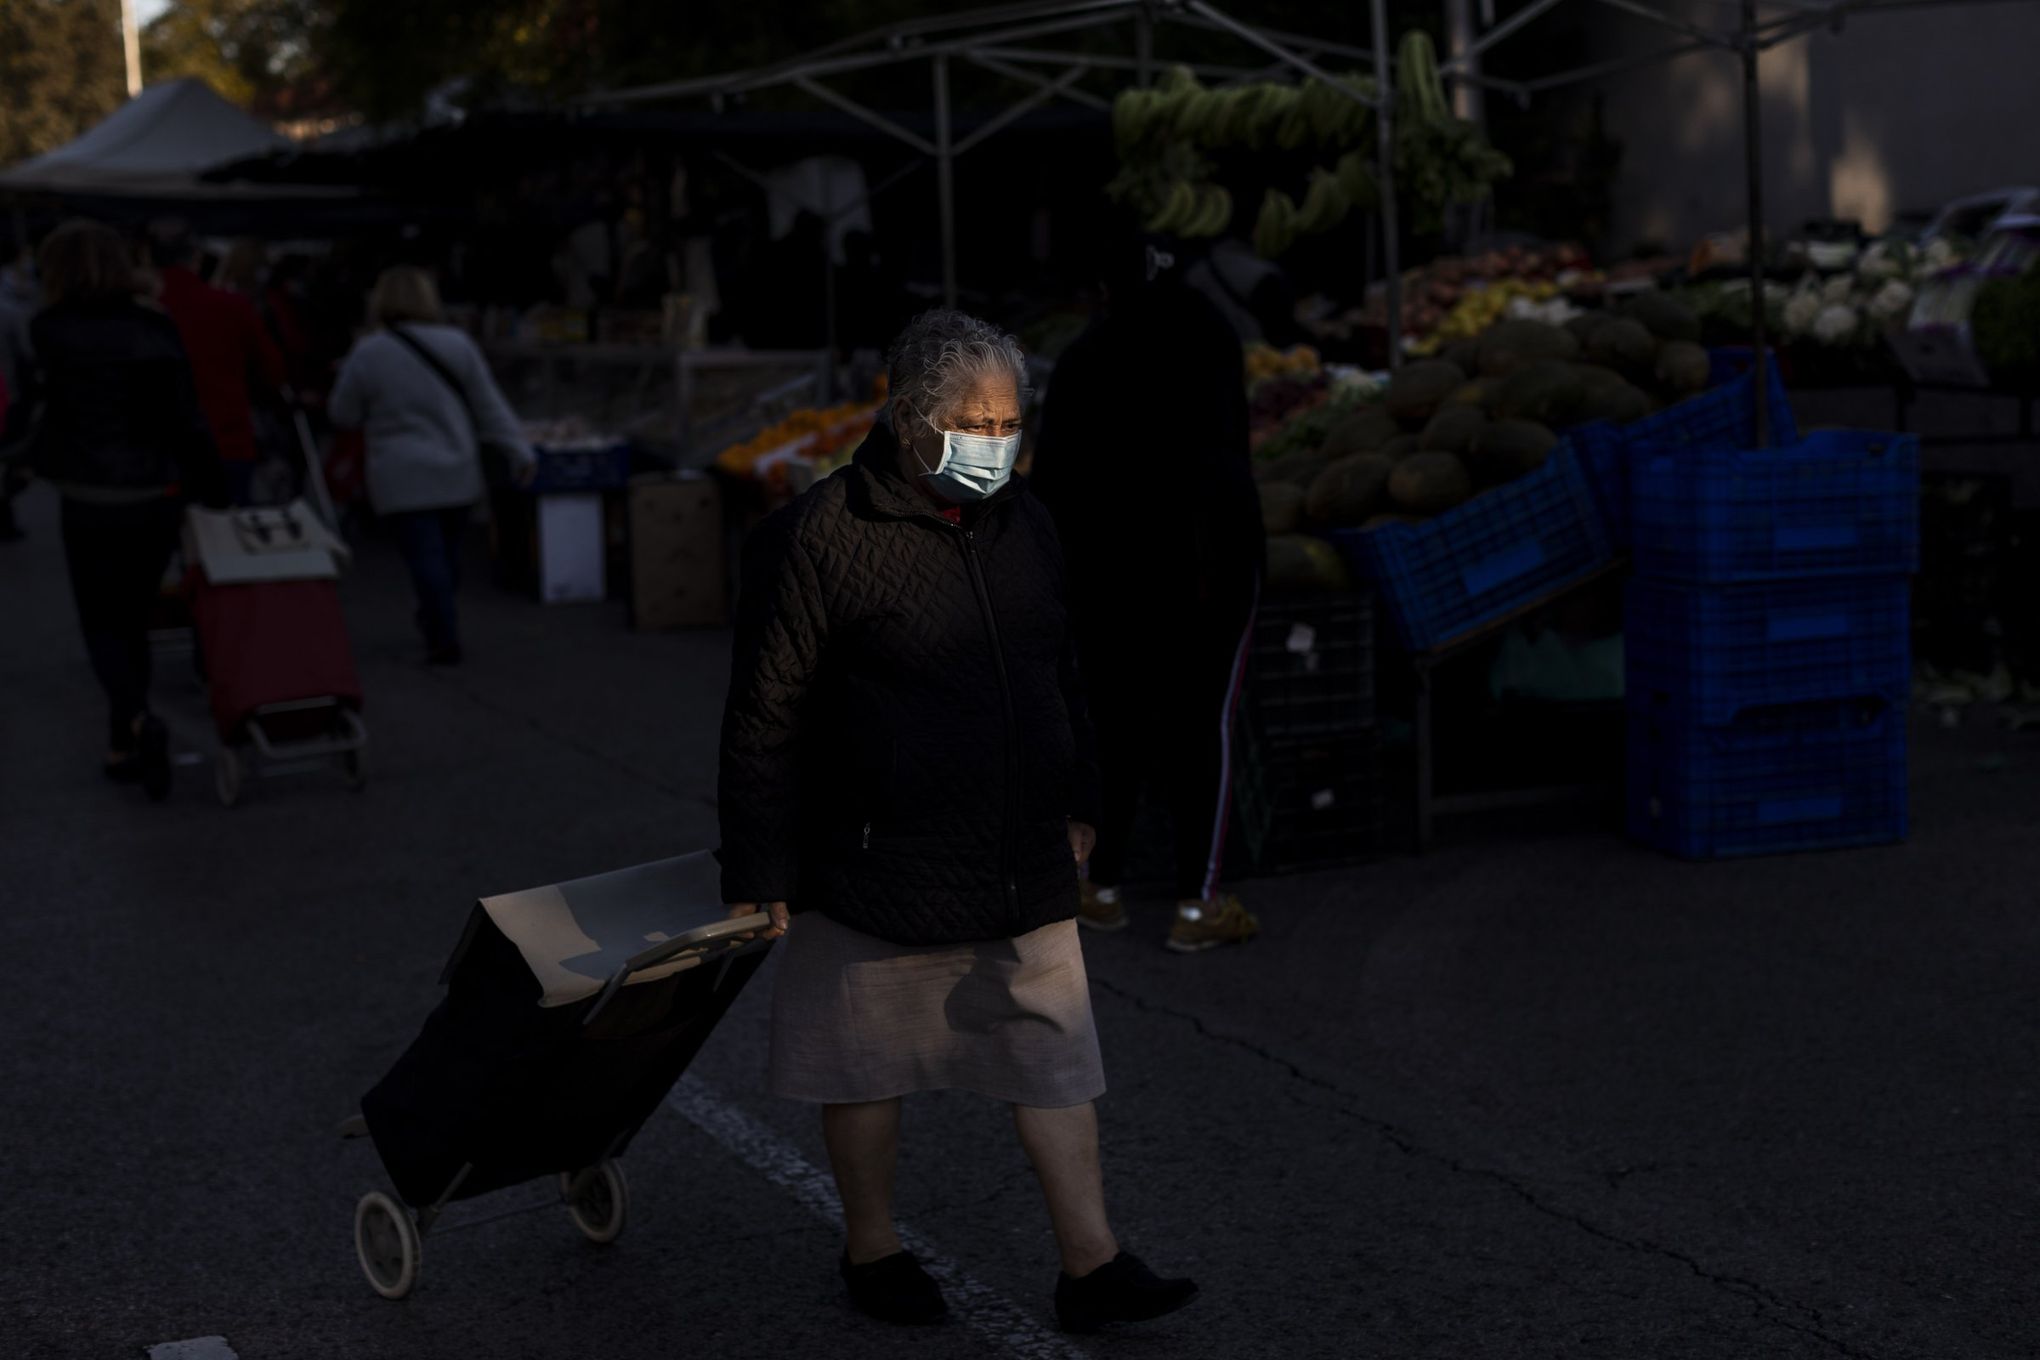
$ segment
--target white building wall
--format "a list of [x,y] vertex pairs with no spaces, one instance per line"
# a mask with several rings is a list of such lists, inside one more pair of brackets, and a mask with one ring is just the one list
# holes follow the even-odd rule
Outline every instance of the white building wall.
[[[1761,62],[1768,231],[1792,231],[1812,217],[1853,217],[1875,232],[1902,211],[1932,209],[1948,199],[2008,184],[2040,184],[2040,3],[1963,4],[1953,0],[1943,6],[1854,16],[1839,34],[1826,30],[1765,53]],[[1607,126],[1626,144],[1613,215],[1618,248],[1651,239],[1681,251],[1702,233],[1737,227],[1745,213],[1741,64],[1727,53],[1702,53],[1605,79]],[[1676,0],[1665,9],[1711,27],[1723,26],[1736,10],[1713,0]],[[1670,35],[1623,24],[1610,35],[1611,47],[1639,51],[1667,45]]]

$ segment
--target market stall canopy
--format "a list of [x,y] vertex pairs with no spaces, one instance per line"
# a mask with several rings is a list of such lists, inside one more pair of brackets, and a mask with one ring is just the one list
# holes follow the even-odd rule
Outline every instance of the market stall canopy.
[[202,79],[182,78],[148,87],[73,141],[0,173],[0,190],[83,196],[210,197],[265,192],[255,187],[205,181],[204,173],[235,162],[287,149],[289,140],[213,91]]

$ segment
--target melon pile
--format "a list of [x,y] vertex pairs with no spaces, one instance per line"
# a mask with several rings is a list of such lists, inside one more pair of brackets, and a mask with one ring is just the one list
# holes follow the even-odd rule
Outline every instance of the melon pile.
[[1270,441],[1278,456],[1256,460],[1265,528],[1273,536],[1419,520],[1447,511],[1541,467],[1567,427],[1602,420],[1625,424],[1705,388],[1710,367],[1696,317],[1670,298],[1644,293],[1620,312],[1590,313],[1560,327],[1533,320],[1504,320],[1476,338],[1453,343],[1436,358],[1410,363],[1396,372],[1379,400],[1345,410],[1328,422],[1321,411],[1305,438]]

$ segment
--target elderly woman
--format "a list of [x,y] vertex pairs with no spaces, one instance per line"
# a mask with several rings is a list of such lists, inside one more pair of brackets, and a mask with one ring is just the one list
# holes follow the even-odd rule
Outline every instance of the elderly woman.
[[1012,1105],[1019,1138],[1042,1184],[1063,1265],[1054,1304],[1067,1331],[1156,1317],[1183,1305],[1197,1290],[1189,1280],[1160,1280],[1116,1244],[1104,1208],[1094,1104],[1105,1088],[1076,923],[1078,869],[1091,849],[1097,792],[1091,736],[1073,663],[1058,547],[1048,514],[1012,474],[1020,436],[1024,366],[1018,344],[992,326],[951,310],[916,318],[890,350],[890,410],[848,465],[769,519],[748,545],[720,767],[723,889],[733,916],[766,909],[785,940],[773,1008],[769,1084],[781,1096],[818,1103],[848,1228],[841,1272],[859,1309],[893,1323],[935,1322],[946,1309],[938,1286],[900,1245],[890,1213],[903,1095],[931,1089],[966,1089]]
[[338,428],[365,430],[368,492],[375,511],[392,524],[418,596],[415,618],[426,642],[428,664],[457,666],[462,660],[456,601],[463,541],[474,506],[484,493],[483,451],[500,451],[509,461],[507,473],[528,481],[536,461],[477,344],[463,331],[442,321],[439,295],[430,275],[414,267],[393,267],[380,274],[368,304],[375,330],[357,342],[343,363],[328,402],[328,414]]

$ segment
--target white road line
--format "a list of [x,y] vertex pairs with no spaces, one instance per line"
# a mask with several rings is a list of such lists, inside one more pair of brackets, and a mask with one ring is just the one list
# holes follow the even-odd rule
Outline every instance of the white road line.
[[222,1336],[209,1336],[192,1339],[158,1344],[149,1347],[147,1353],[149,1360],[238,1360],[237,1355]]
[[[813,1215],[840,1230],[844,1221],[832,1175],[810,1163],[787,1140],[717,1096],[705,1083],[688,1074],[667,1099],[670,1106],[730,1152],[787,1193]],[[971,1276],[944,1255],[934,1243],[903,1223],[898,1229],[901,1242],[942,1286],[953,1313],[1002,1353],[1028,1360],[1089,1360],[1087,1353],[1045,1328],[1024,1310]]]

